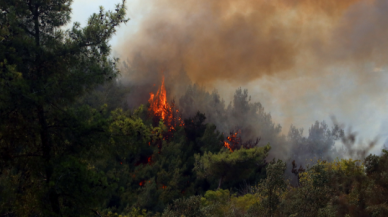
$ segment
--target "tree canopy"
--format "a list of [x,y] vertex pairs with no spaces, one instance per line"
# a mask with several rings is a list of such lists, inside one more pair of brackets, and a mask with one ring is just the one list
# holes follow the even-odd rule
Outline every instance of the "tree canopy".
[[72,107],[73,103],[83,94],[94,89],[98,85],[117,76],[118,72],[116,67],[117,59],[110,58],[110,47],[108,42],[120,24],[127,22],[124,1],[116,6],[115,12],[106,11],[101,7],[99,12],[90,16],[87,27],[81,27],[79,23],[74,23],[72,29],[66,31],[61,28],[70,21],[71,0],[11,0],[1,0],[0,30],[0,77],[0,109],[1,117],[0,124],[1,174],[13,174],[8,182],[15,187],[13,197],[7,199],[11,205],[11,212],[51,215],[76,215],[89,212],[98,201],[100,192],[91,187],[103,188],[107,187],[99,174],[87,169],[88,165],[84,160],[92,149],[97,149],[102,141],[108,141],[104,131],[103,111],[86,107]]

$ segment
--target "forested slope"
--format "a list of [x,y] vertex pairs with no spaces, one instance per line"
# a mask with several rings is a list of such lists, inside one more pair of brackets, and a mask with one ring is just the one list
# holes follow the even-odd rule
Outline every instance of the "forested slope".
[[0,0],[0,207],[0,215],[9,217],[26,216],[251,216],[388,216],[388,184],[388,152],[384,150],[381,156],[370,155],[359,160],[345,159],[334,159],[342,154],[334,148],[334,143],[341,139],[347,142],[342,130],[335,126],[331,128],[323,122],[317,122],[310,128],[308,137],[303,137],[303,130],[292,127],[288,136],[281,135],[281,125],[276,125],[260,103],[250,102],[247,90],[238,89],[231,104],[226,106],[217,93],[210,94],[194,86],[190,87],[177,104],[167,100],[163,82],[157,93],[152,94],[148,102],[135,108],[128,108],[126,94],[130,90],[119,82],[118,59],[111,58],[109,41],[119,25],[127,22],[124,1],[112,12],[102,9],[91,16],[86,27],[82,27],[76,22],[71,30],[64,31],[62,27],[70,20],[71,0]]

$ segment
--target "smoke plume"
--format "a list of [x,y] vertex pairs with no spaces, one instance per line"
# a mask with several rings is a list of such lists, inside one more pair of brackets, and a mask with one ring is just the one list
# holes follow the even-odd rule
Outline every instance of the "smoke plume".
[[[149,67],[155,67],[156,71],[165,70],[171,73],[184,69],[193,82],[211,86],[212,82],[222,80],[242,84],[266,75],[270,76],[278,74],[286,78],[295,76],[300,69],[310,69],[312,64],[315,68],[337,64],[357,63],[372,60],[379,65],[384,64],[387,59],[388,43],[385,39],[388,35],[388,29],[384,21],[388,19],[386,11],[388,4],[387,0],[376,0],[372,1],[364,0],[261,0],[239,1],[190,0],[186,1],[174,0],[161,0],[143,3],[151,3],[149,12],[142,20],[138,30],[131,35],[128,40],[120,44],[119,52],[124,58],[128,58],[133,66],[140,68]],[[140,57],[144,62],[137,61]]]
[[[137,27],[133,30],[114,49],[125,62],[124,78],[133,86],[131,104],[145,103],[151,91],[155,91],[160,84],[161,76],[165,75],[167,93],[178,101],[185,92],[189,84],[195,83],[208,90],[216,88],[222,97],[228,102],[232,100],[234,91],[238,86],[248,87],[254,101],[261,101],[271,113],[275,122],[282,118],[283,130],[292,124],[303,122],[305,126],[322,117],[327,118],[334,113],[349,120],[363,116],[359,111],[367,107],[366,100],[372,100],[368,108],[387,108],[382,106],[386,102],[381,93],[388,91],[384,69],[387,65],[388,55],[388,27],[385,22],[388,18],[388,0],[248,0],[244,1],[224,0],[159,0],[155,1],[145,0],[138,5],[138,9],[144,8]],[[206,110],[208,105],[197,106],[191,108]],[[317,109],[318,104],[326,108]]]

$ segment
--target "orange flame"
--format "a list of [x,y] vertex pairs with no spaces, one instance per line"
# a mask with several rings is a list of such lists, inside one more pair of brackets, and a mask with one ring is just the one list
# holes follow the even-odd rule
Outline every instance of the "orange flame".
[[234,149],[239,146],[239,145],[241,142],[241,137],[238,135],[241,133],[239,129],[238,131],[233,134],[231,131],[230,136],[227,137],[227,140],[229,141],[224,141],[224,146],[230,150],[232,152],[233,152],[233,148]]
[[167,96],[165,87],[164,82],[164,76],[162,79],[162,83],[156,94],[152,93],[150,93],[149,103],[150,103],[149,111],[155,116],[161,118],[169,129],[169,131],[174,131],[177,125],[182,126],[184,126],[183,120],[181,118],[178,114],[179,110],[175,108],[175,104],[170,105],[167,100]]
[[230,150],[232,153],[233,151],[233,149],[231,148],[229,143],[225,141],[224,142],[224,146]]
[[170,105],[168,104],[166,96],[166,92],[164,84],[164,77],[163,77],[161,86],[159,90],[158,90],[156,94],[150,93],[150,98],[149,100],[150,106],[149,110],[153,112],[155,116],[159,116],[164,120],[166,120],[166,112],[171,109]]

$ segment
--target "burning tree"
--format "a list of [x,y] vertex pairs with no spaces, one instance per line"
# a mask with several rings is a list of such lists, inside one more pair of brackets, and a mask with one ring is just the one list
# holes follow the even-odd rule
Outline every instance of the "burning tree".
[[[138,110],[124,116],[130,120],[140,117],[146,122],[152,120],[154,126],[149,129],[147,141],[133,145],[138,139],[133,138],[147,133],[136,134],[136,128],[124,127],[132,137],[119,137],[130,143],[129,147],[133,147],[134,152],[129,154],[117,165],[121,172],[128,175],[120,175],[128,179],[123,186],[129,186],[131,192],[138,192],[133,200],[122,198],[122,203],[116,205],[131,203],[136,200],[139,207],[154,211],[159,212],[174,199],[195,194],[201,194],[210,189],[215,189],[219,186],[237,188],[244,180],[255,184],[262,176],[262,172],[265,168],[264,160],[270,148],[269,146],[263,147],[256,147],[259,140],[243,142],[242,138],[242,130],[234,131],[226,140],[231,148],[227,150],[224,146],[225,137],[216,130],[216,126],[205,122],[206,116],[199,112],[192,117],[182,121],[180,112],[173,101],[168,100],[164,77],[156,91],[150,94],[148,107],[141,106]],[[204,167],[203,174],[206,178],[200,178],[199,171],[194,171],[196,155],[201,158]],[[117,123],[132,123],[137,126],[142,121],[138,122],[128,121]],[[239,177],[237,180],[232,177]]]
[[237,149],[244,148],[249,149],[247,148],[252,148],[257,146],[260,140],[260,138],[256,138],[255,142],[252,141],[254,140],[248,140],[248,141],[244,143],[241,136],[241,130],[237,130],[236,132],[231,131],[229,136],[226,139],[226,141],[224,141],[224,146],[226,147],[232,152]]
[[157,90],[156,94],[152,93],[150,93],[150,97],[148,101],[150,105],[149,110],[151,114],[154,118],[154,122],[158,123],[161,118],[170,131],[174,130],[177,126],[183,126],[184,124],[180,115],[179,116],[179,111],[176,107],[175,103],[173,100],[170,105],[167,100],[167,96],[165,87],[164,82],[164,76],[162,79],[162,83],[159,89]]

